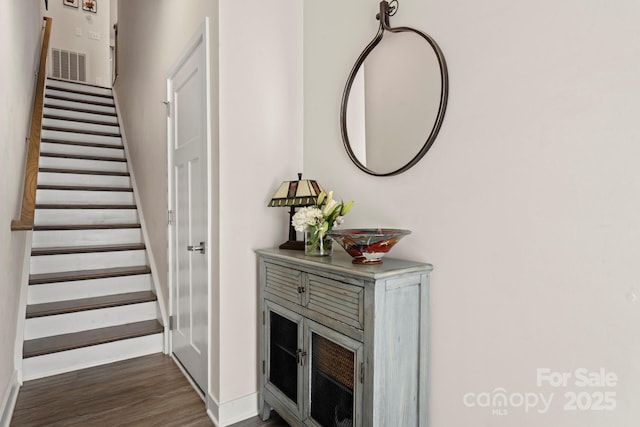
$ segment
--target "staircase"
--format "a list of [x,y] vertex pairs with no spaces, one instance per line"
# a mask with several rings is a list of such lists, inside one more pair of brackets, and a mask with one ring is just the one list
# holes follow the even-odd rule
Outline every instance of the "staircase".
[[109,89],[48,78],[46,86],[36,203],[35,224],[33,233],[23,350],[23,380],[27,380],[158,352],[163,348],[163,327],[144,242],[112,95]]

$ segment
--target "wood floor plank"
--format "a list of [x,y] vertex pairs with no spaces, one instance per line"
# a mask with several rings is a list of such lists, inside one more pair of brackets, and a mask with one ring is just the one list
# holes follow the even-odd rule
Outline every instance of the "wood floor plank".
[[[214,425],[207,416],[204,403],[188,382],[173,360],[168,355],[154,354],[111,364],[25,382],[19,393],[10,427],[39,426],[142,426],[209,427]],[[271,418],[263,423],[257,416],[237,423],[230,427],[285,427],[289,426],[273,411]]]
[[163,326],[156,320],[148,320],[128,324],[89,330],[84,331],[28,340],[25,340],[23,344],[23,358],[27,358],[95,345],[107,343],[125,339],[139,337],[163,332]]
[[73,372],[42,379],[25,382],[20,391],[11,423],[11,427],[38,426],[178,426],[209,427],[213,424],[206,414],[205,405],[170,357],[162,354],[157,354]]

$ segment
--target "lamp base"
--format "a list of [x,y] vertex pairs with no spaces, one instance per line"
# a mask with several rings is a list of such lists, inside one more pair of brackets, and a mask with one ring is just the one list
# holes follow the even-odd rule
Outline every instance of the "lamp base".
[[283,249],[298,250],[304,251],[304,241],[290,240],[279,246],[279,249]]

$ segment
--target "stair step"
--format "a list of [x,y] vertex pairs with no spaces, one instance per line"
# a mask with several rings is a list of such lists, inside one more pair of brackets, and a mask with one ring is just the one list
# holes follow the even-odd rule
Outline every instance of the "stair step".
[[41,185],[37,185],[37,189],[50,190],[59,190],[82,191],[99,191],[122,192],[133,192],[133,189],[130,187],[109,187],[91,186],[69,185],[53,185],[43,184]]
[[46,91],[45,98],[48,100],[54,100],[76,102],[81,102],[79,103],[94,105],[104,107],[113,107],[113,102],[107,102],[95,100],[88,100],[54,94],[49,91]]
[[85,246],[59,247],[37,248],[32,249],[32,256],[52,255],[65,254],[89,253],[96,252],[109,252],[118,251],[141,250],[145,249],[145,243],[137,243],[135,244],[109,245]]
[[124,160],[126,159],[123,147],[109,146],[103,147],[72,144],[56,143],[52,143],[41,141],[40,149],[41,153],[51,153],[61,155],[80,155],[96,157],[116,158]]
[[122,325],[108,327],[61,335],[30,340],[25,341],[23,347],[23,357],[27,358],[65,351],[79,348],[97,345],[121,340],[155,334],[163,332],[163,326],[156,320],[149,320]]
[[45,98],[44,105],[44,109],[54,109],[72,112],[87,114],[98,114],[104,116],[117,117],[117,113],[109,111],[98,111],[91,109],[83,108],[80,106],[70,106],[52,103],[47,103],[47,100]]
[[119,137],[121,136],[120,132],[114,132],[96,131],[88,129],[78,129],[70,127],[45,126],[44,126],[42,126],[42,131],[49,131],[68,132],[81,134],[102,136]]
[[47,85],[51,84],[56,86],[60,88],[67,88],[73,90],[79,90],[88,92],[93,95],[101,94],[109,96],[112,96],[112,90],[108,87],[82,82],[73,81],[51,77],[47,77]]
[[32,248],[52,247],[73,246],[86,246],[109,245],[141,243],[144,242],[141,228],[122,228],[120,229],[100,229],[89,232],[85,230],[50,230],[42,231],[34,230],[32,237]]
[[152,302],[157,300],[155,293],[148,291],[134,292],[73,300],[68,300],[48,303],[28,305],[26,311],[26,318],[32,318],[41,317],[72,313],[91,310],[129,305],[147,302]]
[[149,274],[151,271],[149,266],[136,266],[132,267],[119,267],[103,269],[87,270],[37,274],[30,275],[29,280],[29,285],[35,285],[47,283],[63,282],[104,278],[111,277],[115,277],[145,274]]
[[58,173],[77,174],[100,175],[123,176],[130,176],[129,172],[104,171],[98,170],[71,169],[65,168],[40,167],[38,172]]
[[36,202],[39,204],[102,204],[125,205],[130,205],[136,203],[133,192],[120,192],[95,190],[89,191],[65,190],[56,190],[36,189]]
[[62,91],[74,94],[82,95],[86,95],[100,97],[110,100],[113,100],[113,95],[96,93],[85,90],[82,90],[82,88],[73,88],[65,87],[54,82],[48,82],[46,85],[46,89],[58,91]]
[[134,267],[148,264],[147,251],[143,249],[137,250],[102,252],[86,252],[67,254],[55,254],[30,257],[30,274],[35,275],[62,272],[92,270],[125,267]]
[[[137,210],[135,206],[129,206],[125,208],[117,209],[106,209],[102,208],[98,209],[94,207],[89,209],[83,209],[65,206],[66,209],[51,207],[45,205],[46,208],[36,209],[34,224],[37,226],[51,225],[82,224],[110,224],[137,223],[140,221]],[[65,246],[56,244],[52,246]]]
[[47,283],[29,287],[27,295],[27,304],[39,304],[60,301],[70,299],[76,299],[91,298],[124,293],[147,291],[151,291],[154,289],[153,280],[150,274],[141,274],[143,275],[124,276],[74,281]]
[[39,164],[40,168],[73,169],[77,170],[96,171],[111,172],[128,173],[128,164],[124,161],[96,160],[81,159],[67,158],[61,157],[41,156]]
[[41,157],[49,157],[71,159],[89,160],[104,161],[121,162],[126,163],[126,159],[117,157],[111,157],[90,155],[80,154],[56,153],[40,152]]
[[43,129],[50,130],[56,130],[88,134],[114,136],[120,136],[120,129],[118,123],[109,123],[105,122],[101,123],[95,123],[95,120],[90,120],[86,119],[82,120],[77,120],[72,117],[52,118],[47,116],[43,116],[42,125]]
[[136,204],[36,204],[36,209],[136,209]]
[[42,128],[41,135],[41,139],[48,139],[70,141],[89,143],[95,143],[113,146],[114,147],[122,147],[123,145],[121,136],[95,134],[84,132],[74,132],[68,129],[53,130],[53,129]]
[[42,138],[40,143],[57,144],[62,145],[66,145],[78,147],[82,147],[101,148],[117,150],[124,150],[124,146],[117,146],[109,144],[106,144],[91,142],[75,141],[59,140],[48,138]]
[[81,120],[93,121],[105,124],[106,125],[111,125],[116,126],[120,124],[117,116],[112,114],[104,114],[97,112],[86,112],[70,110],[65,108],[61,108],[58,106],[52,106],[46,107],[43,108],[43,116],[49,116],[54,117],[60,120],[83,121]]
[[116,123],[110,121],[84,118],[68,117],[63,115],[49,114],[45,112],[43,115],[43,119],[55,120],[60,121],[66,121],[78,123],[88,124],[92,124],[106,126],[118,127],[119,125],[116,121]]
[[95,224],[61,225],[40,225],[34,226],[34,231],[66,230],[85,230],[108,229],[122,229],[137,228],[141,228],[141,226],[138,222],[137,224]]

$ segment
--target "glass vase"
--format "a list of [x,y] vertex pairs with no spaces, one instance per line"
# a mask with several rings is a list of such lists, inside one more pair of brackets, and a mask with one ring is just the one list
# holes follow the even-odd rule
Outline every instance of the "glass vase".
[[326,234],[319,236],[316,229],[309,227],[304,232],[305,254],[311,256],[328,256],[332,254],[333,244],[333,240]]

